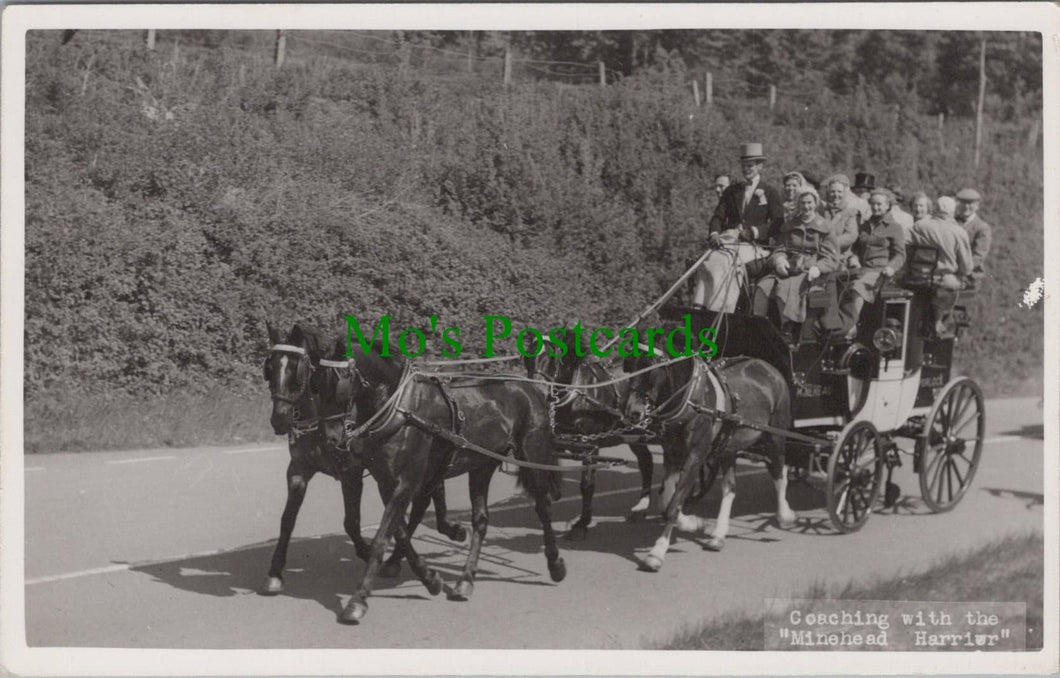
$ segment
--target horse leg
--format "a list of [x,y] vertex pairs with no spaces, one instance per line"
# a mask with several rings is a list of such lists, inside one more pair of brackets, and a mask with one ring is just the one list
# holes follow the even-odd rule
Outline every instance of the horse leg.
[[357,557],[366,563],[369,559],[371,551],[368,543],[362,536],[360,532],[360,508],[363,486],[362,469],[351,469],[341,480],[341,484],[344,506],[344,527],[354,546]]
[[735,456],[731,461],[727,460],[725,464],[722,487],[722,498],[714,529],[704,548],[711,551],[719,551],[723,549],[728,531],[732,505],[735,498],[736,477],[735,470]]
[[379,526],[371,544],[371,552],[367,567],[356,590],[339,615],[338,620],[343,623],[357,624],[368,612],[367,598],[372,590],[375,578],[382,563],[390,536],[396,532],[411,499],[412,485],[406,478],[400,478],[396,488],[391,487],[390,483],[380,480],[379,485],[380,492],[386,504]]
[[[412,499],[408,524],[408,530],[410,537],[420,523],[432,498],[430,494],[418,494]],[[396,542],[393,552],[380,568],[379,576],[386,578],[394,578],[400,574],[402,560],[406,555],[404,547],[400,542]]]
[[566,538],[575,541],[584,541],[587,537],[587,531],[592,521],[592,501],[595,490],[595,470],[590,467],[591,461],[587,459],[583,464],[587,467],[582,470],[580,485],[580,489],[582,501],[580,515],[571,526]]
[[675,528],[690,531],[697,531],[702,528],[698,517],[683,515],[681,509],[694,481],[694,476],[699,465],[702,461],[701,445],[688,445],[690,451],[681,470],[673,494],[663,512],[667,519],[663,534],[657,539],[652,549],[641,562],[642,569],[655,572],[660,570],[671,541],[672,534]]
[[[411,570],[424,585],[432,596],[440,594],[443,589],[444,583],[439,573],[425,565],[426,564],[415,550],[411,540],[414,530],[414,526],[407,526],[404,520],[399,520],[395,528],[396,532],[395,538],[397,545],[396,549],[400,549],[407,559]],[[425,509],[420,511],[421,518]]]
[[797,521],[797,516],[788,503],[786,496],[788,480],[787,467],[782,458],[772,457],[769,462],[769,470],[775,486],[777,505],[777,523],[780,528],[791,528]]
[[464,570],[455,585],[449,593],[448,598],[455,601],[465,601],[472,594],[481,547],[487,531],[488,523],[488,496],[489,486],[495,467],[490,465],[473,469],[468,476],[469,490],[472,507],[472,530],[469,551]]
[[647,446],[642,444],[631,444],[630,449],[636,458],[641,479],[641,493],[637,502],[630,510],[630,518],[635,519],[646,512],[650,508],[651,488],[654,464],[654,460]]
[[299,460],[292,459],[287,470],[287,499],[281,519],[280,534],[272,558],[266,579],[257,592],[261,595],[273,596],[281,593],[284,587],[282,575],[285,566],[288,547],[298,514],[304,498],[308,483],[315,471]]
[[452,541],[462,543],[467,539],[467,532],[465,528],[457,522],[450,522],[447,518],[447,511],[445,486],[443,480],[433,492],[432,497],[435,510],[436,522],[436,530]]
[[565,579],[567,572],[564,560],[560,554],[552,524],[551,498],[547,489],[540,488],[534,493],[535,509],[542,526],[546,558],[551,580],[558,583]]

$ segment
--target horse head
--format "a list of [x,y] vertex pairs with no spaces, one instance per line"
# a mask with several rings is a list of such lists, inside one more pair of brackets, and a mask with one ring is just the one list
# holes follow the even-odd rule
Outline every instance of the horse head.
[[621,400],[620,407],[628,420],[634,423],[642,423],[648,418],[649,414],[669,397],[672,380],[669,373],[672,366],[661,366],[651,369],[661,354],[641,344],[641,354],[625,357],[623,361],[623,371],[632,375],[628,380],[628,385]]
[[348,344],[346,339],[339,338],[332,343],[319,363],[321,368],[314,384],[314,391],[319,394],[319,417],[327,444],[344,450],[349,445],[351,433],[366,422],[380,410],[397,389],[405,372],[406,361],[402,356],[382,356],[378,345],[365,350],[359,345]]
[[283,339],[278,329],[267,323],[271,348],[263,367],[264,379],[269,385],[273,404],[270,422],[276,434],[281,435],[296,430],[305,430],[316,425],[317,408],[311,386],[314,365],[321,357],[323,343],[319,332],[296,324]]

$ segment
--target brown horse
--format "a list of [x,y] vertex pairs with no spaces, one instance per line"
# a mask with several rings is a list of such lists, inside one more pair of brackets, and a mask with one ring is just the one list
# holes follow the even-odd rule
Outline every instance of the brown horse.
[[[662,567],[674,528],[691,532],[705,532],[706,526],[702,519],[684,514],[680,509],[693,483],[695,472],[708,456],[717,457],[723,478],[723,496],[714,530],[704,547],[718,552],[723,548],[735,493],[735,460],[738,452],[751,449],[765,457],[776,489],[778,523],[782,528],[794,524],[796,517],[786,500],[785,438],[780,434],[742,426],[719,417],[718,413],[736,414],[746,422],[789,431],[791,424],[791,399],[788,386],[782,374],[767,362],[752,358],[723,359],[708,363],[694,357],[669,363],[633,377],[624,409],[630,419],[638,421],[651,417],[653,427],[663,439],[665,475],[663,490],[667,521],[664,533],[641,563],[646,570],[657,571]],[[651,366],[647,358],[629,358],[626,369],[632,371]]]
[[[623,435],[619,432],[629,428],[621,410],[628,381],[614,383],[610,371],[599,361],[580,357],[573,351],[566,351],[561,355],[546,338],[544,350],[535,356],[524,358],[525,366],[531,378],[539,377],[558,384],[569,384],[575,387],[570,389],[556,388],[549,394],[555,404],[555,433],[562,435],[587,436],[593,452],[602,447],[626,443],[636,458],[641,479],[641,492],[637,502],[630,510],[630,518],[635,519],[643,515],[650,507],[651,488],[654,460],[645,442],[655,436],[643,430],[632,430]],[[584,540],[592,519],[592,501],[595,489],[595,471],[591,468],[582,472],[580,487],[582,502],[580,515],[571,525],[568,539]],[[638,436],[640,441],[630,442],[630,436]],[[593,384],[604,384],[598,388]]]
[[472,537],[465,568],[449,594],[450,599],[465,600],[472,594],[479,556],[488,525],[488,493],[490,480],[501,462],[453,442],[453,434],[479,447],[504,454],[523,464],[518,473],[519,484],[532,495],[544,535],[545,556],[552,581],[559,582],[566,577],[566,566],[559,552],[552,526],[551,501],[559,496],[559,474],[549,468],[558,462],[549,431],[547,394],[540,385],[514,380],[457,376],[433,377],[415,372],[402,357],[382,357],[376,349],[365,351],[359,346],[351,348],[352,396],[348,404],[349,417],[343,426],[332,420],[325,422],[325,435],[333,444],[344,440],[374,476],[387,506],[371,546],[371,559],[359,585],[338,618],[345,623],[356,623],[367,614],[367,601],[380,568],[388,539],[394,535],[413,572],[434,596],[442,590],[441,577],[424,563],[412,547],[410,527],[403,518],[411,501],[428,493],[446,478],[468,473],[472,512]]
[[[360,505],[363,486],[363,467],[356,456],[327,444],[320,428],[318,397],[313,387],[317,377],[318,365],[326,345],[322,332],[296,324],[283,340],[279,330],[266,323],[272,348],[264,363],[264,377],[270,388],[273,404],[270,421],[276,435],[288,434],[290,459],[287,470],[287,499],[281,519],[280,533],[266,578],[259,590],[260,595],[277,595],[283,591],[283,574],[290,540],[309,482],[316,473],[320,472],[341,481],[344,506],[344,528],[352,541],[358,558],[367,561],[371,552],[368,543],[360,535]],[[444,486],[439,486],[434,495],[438,529],[452,540],[463,541],[467,536],[462,527],[446,520]]]

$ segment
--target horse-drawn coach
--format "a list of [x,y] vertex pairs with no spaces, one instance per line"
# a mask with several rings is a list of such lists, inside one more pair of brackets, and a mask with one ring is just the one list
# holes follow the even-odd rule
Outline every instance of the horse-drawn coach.
[[[368,568],[339,620],[353,624],[365,616],[374,576],[394,573],[402,556],[432,596],[443,591],[442,577],[417,555],[410,539],[431,499],[435,500],[439,528],[458,541],[464,531],[445,519],[443,479],[468,473],[472,510],[471,544],[466,565],[448,597],[465,600],[472,591],[488,520],[487,497],[491,475],[503,464],[517,466],[519,479],[532,496],[541,525],[549,574],[556,583],[567,575],[552,526],[551,503],[558,495],[558,472],[582,472],[582,513],[571,532],[582,537],[590,522],[593,471],[624,460],[599,456],[599,448],[628,442],[638,460],[645,492],[650,486],[652,460],[645,444],[662,444],[666,475],[662,486],[667,528],[642,563],[646,570],[660,569],[674,529],[705,531],[705,522],[682,511],[697,478],[707,488],[716,474],[724,478],[721,508],[706,549],[722,549],[735,490],[734,466],[738,454],[766,460],[776,488],[778,524],[786,528],[797,519],[785,500],[789,474],[796,478],[825,477],[827,510],[838,531],[858,530],[880,503],[892,506],[900,494],[890,475],[910,455],[925,504],[936,512],[954,508],[972,483],[983,446],[985,416],[982,392],[972,379],[951,376],[954,343],[967,323],[966,293],[945,292],[934,285],[935,252],[914,249],[900,286],[888,281],[862,310],[854,338],[819,338],[810,319],[795,333],[781,331],[766,318],[739,311],[727,315],[669,304],[660,315],[687,324],[695,337],[713,328],[717,355],[705,360],[691,350],[670,358],[647,351],[625,363],[626,374],[570,352],[558,359],[547,351],[525,362],[529,375],[481,372],[482,359],[442,368],[349,348],[341,338],[332,344],[298,326],[284,339],[270,330],[273,345],[264,373],[273,397],[273,428],[291,434],[289,497],[276,550],[263,593],[280,593],[287,546],[308,477],[319,470],[342,480],[346,512],[345,527]],[[371,545],[360,537],[359,503],[364,470],[375,477],[387,506]],[[833,309],[846,276],[830,276],[814,306]],[[632,327],[671,296],[669,292],[628,325]],[[397,541],[391,560],[382,563],[391,536]],[[647,508],[644,494],[634,510]]]

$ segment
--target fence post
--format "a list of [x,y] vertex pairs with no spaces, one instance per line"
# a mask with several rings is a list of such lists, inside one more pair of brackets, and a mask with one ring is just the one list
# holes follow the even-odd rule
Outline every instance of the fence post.
[[707,105],[712,105],[713,101],[713,77],[711,72],[707,72],[706,77],[706,87],[705,96]]
[[601,87],[605,87],[607,83],[606,82],[606,69],[605,65],[603,61],[598,61],[599,83]]
[[286,30],[277,30],[274,55],[274,60],[275,68],[280,69],[282,66],[285,58],[286,40]]
[[154,50],[156,41],[156,29],[148,29],[146,37],[146,46],[148,50]]
[[984,38],[981,42],[978,103],[976,109],[976,128],[974,161],[975,167],[979,166],[981,146],[981,133],[983,113],[986,80],[985,69],[986,40]]
[[943,132],[944,128],[945,114],[941,112],[938,115],[938,135],[940,147],[944,147],[944,136]]
[[770,110],[773,110],[775,106],[777,93],[775,85],[771,84],[769,86],[769,104]]
[[505,87],[509,86],[511,82],[512,70],[512,57],[511,40],[509,35],[505,42],[504,66],[503,79],[503,83]]
[[697,108],[700,107],[701,103],[699,88],[698,84],[698,80],[694,79],[692,83],[694,102]]
[[1033,123],[1027,137],[1027,150],[1028,154],[1035,152],[1037,144],[1040,128],[1040,120],[1036,119]]
[[471,75],[474,71],[473,53],[474,51],[474,35],[472,31],[468,31],[467,36],[468,42],[467,65],[467,72]]

